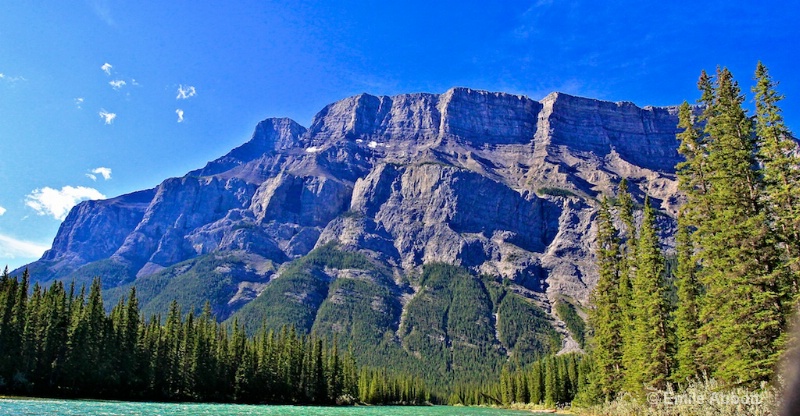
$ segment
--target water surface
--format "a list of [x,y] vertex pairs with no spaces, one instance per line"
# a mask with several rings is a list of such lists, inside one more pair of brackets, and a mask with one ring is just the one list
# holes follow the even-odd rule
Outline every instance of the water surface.
[[378,406],[336,407],[244,405],[224,404],[155,403],[77,400],[25,399],[0,399],[0,415],[48,415],[113,416],[120,415],[151,416],[216,415],[225,416],[242,415],[265,416],[291,415],[304,416],[443,416],[528,416],[545,414],[520,411],[482,408],[441,406],[421,407]]

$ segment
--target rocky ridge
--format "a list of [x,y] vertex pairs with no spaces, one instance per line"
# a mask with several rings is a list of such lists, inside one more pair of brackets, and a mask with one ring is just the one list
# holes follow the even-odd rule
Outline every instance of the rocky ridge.
[[[390,288],[398,303],[405,306],[419,288],[403,284],[403,276],[418,273],[424,263],[445,262],[509,280],[514,291],[549,313],[556,299],[584,305],[597,278],[592,256],[593,222],[600,195],[612,196],[620,178],[629,178],[636,200],[649,195],[669,220],[678,202],[674,168],[677,161],[677,107],[638,107],[629,102],[611,103],[554,92],[538,102],[518,95],[454,88],[442,94],[407,94],[389,97],[363,94],[328,105],[315,116],[308,130],[290,119],[267,119],[258,124],[250,141],[183,177],[167,179],[155,188],[100,201],[86,201],[73,208],[61,226],[50,250],[29,267],[34,278],[46,283],[57,279],[84,282],[94,274],[104,275],[103,286],[110,294],[149,279],[170,279],[191,268],[183,265],[208,255],[238,259],[235,266],[220,266],[242,271],[224,278],[225,289],[212,300],[212,309],[222,317],[231,315],[281,277],[282,265],[332,241],[344,250],[363,253],[387,270],[397,286]],[[555,325],[565,337],[564,345],[575,346],[559,319],[551,312]],[[333,271],[325,279],[334,280],[342,273]]]

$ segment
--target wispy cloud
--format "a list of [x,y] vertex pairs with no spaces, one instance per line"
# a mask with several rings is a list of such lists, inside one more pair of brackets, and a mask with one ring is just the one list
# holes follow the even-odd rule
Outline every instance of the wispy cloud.
[[179,85],[178,92],[177,90],[178,94],[175,99],[187,99],[195,96],[196,94],[196,90],[194,86],[188,86],[184,88],[184,86],[183,85]]
[[83,97],[78,97],[74,99],[74,102],[77,108],[80,109],[82,108],[82,105],[84,102],[85,101]]
[[14,83],[21,81],[27,81],[27,79],[21,76],[10,76],[4,73],[0,73],[0,81],[13,84]]
[[110,26],[114,26],[115,22],[111,12],[110,6],[107,0],[91,0],[91,4],[93,11],[97,17],[103,21]]
[[180,123],[184,121],[184,111],[181,109],[176,109],[177,118],[177,122]]
[[0,206],[0,216],[4,215],[7,211],[4,207]]
[[0,257],[9,258],[38,258],[50,247],[43,244],[20,240],[14,238],[6,235],[0,234]]
[[107,75],[111,76],[111,70],[113,67],[112,65],[106,62],[101,66],[101,70],[103,70],[106,74]]
[[109,82],[109,85],[111,85],[113,89],[118,90],[127,84],[126,83],[124,80],[113,80]]
[[102,176],[104,180],[111,180],[112,171],[110,168],[104,167],[99,167],[91,170],[86,176],[94,181],[98,180],[97,179],[97,175]]
[[105,124],[109,125],[113,122],[117,115],[116,113],[110,113],[103,109],[102,108],[98,114],[103,119]]
[[75,187],[69,186],[65,186],[58,190],[48,187],[36,189],[26,196],[26,205],[34,210],[40,215],[49,215],[58,220],[64,220],[69,210],[83,200],[88,200],[105,199],[104,195],[94,188],[79,186]]

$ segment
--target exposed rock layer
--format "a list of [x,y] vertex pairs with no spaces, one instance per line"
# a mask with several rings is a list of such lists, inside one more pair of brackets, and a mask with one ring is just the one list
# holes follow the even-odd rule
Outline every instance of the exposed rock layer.
[[[305,255],[316,246],[333,241],[350,250],[360,250],[389,267],[396,276],[415,272],[425,262],[446,262],[510,279],[522,294],[546,308],[557,298],[565,297],[579,304],[585,302],[596,280],[591,249],[594,238],[592,223],[599,194],[612,195],[620,178],[627,177],[638,200],[648,193],[666,214],[674,214],[678,200],[675,181],[677,108],[640,108],[629,102],[614,103],[554,93],[537,102],[523,96],[455,88],[443,94],[408,94],[391,97],[362,94],[326,106],[314,118],[308,130],[289,119],[267,119],[258,124],[250,141],[184,177],[168,179],[155,188],[106,200],[81,203],[71,211],[44,257],[30,266],[39,281],[83,277],[96,261],[111,262],[121,275],[105,283],[107,288],[148,276],[198,256],[216,252],[252,253],[277,264]],[[263,282],[245,282],[239,287],[262,288],[273,275],[256,273],[248,276],[266,276]],[[227,305],[231,298],[213,301]]]

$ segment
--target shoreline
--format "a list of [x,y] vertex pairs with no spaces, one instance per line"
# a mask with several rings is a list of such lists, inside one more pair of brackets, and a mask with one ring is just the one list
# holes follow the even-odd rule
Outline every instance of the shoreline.
[[[0,400],[39,401],[59,401],[63,400],[72,401],[119,402],[142,403],[195,404],[200,405],[232,405],[255,406],[298,406],[321,407],[360,407],[364,406],[373,407],[391,406],[404,407],[416,407],[405,405],[370,405],[360,404],[339,406],[335,405],[331,406],[307,404],[259,404],[212,402],[171,402],[149,401],[140,401],[105,399],[75,398],[42,397],[7,395],[0,395]],[[542,413],[562,415],[574,415],[577,414],[568,409],[560,409],[548,408],[527,404],[519,404],[508,406],[485,405],[479,406],[467,406],[455,404],[457,405],[438,405],[438,406],[461,407],[471,407],[504,410],[527,411],[533,413]]]
[[474,407],[479,407],[495,409],[499,409],[523,411],[529,411],[533,413],[542,413],[566,415],[575,415],[576,413],[569,409],[545,408],[547,407],[531,404],[513,404],[509,406],[485,405],[475,406],[453,405],[449,406]]

